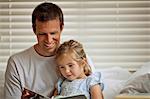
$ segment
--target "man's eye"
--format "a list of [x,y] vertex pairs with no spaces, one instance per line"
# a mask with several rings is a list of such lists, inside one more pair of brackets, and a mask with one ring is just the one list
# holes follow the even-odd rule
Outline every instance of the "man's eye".
[[55,32],[51,32],[51,35],[55,35],[57,33]]
[[46,33],[38,33],[38,35],[46,35]]

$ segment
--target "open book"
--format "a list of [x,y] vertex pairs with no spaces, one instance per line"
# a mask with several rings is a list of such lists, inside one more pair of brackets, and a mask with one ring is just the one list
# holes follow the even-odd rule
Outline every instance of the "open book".
[[78,94],[70,96],[61,96],[59,95],[51,98],[43,95],[35,92],[31,90],[25,88],[23,92],[22,91],[22,95],[21,99],[87,99],[85,95],[81,94]]
[[76,94],[78,95],[66,96],[57,96],[51,99],[87,99],[85,95],[81,94]]

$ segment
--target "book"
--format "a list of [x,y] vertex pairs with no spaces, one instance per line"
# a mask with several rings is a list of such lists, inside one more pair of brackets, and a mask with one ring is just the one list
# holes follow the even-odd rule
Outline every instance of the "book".
[[24,88],[24,91],[22,93],[21,99],[52,99],[48,97],[39,93],[37,93],[33,91],[28,89],[29,88]]
[[85,95],[83,94],[77,94],[70,96],[63,96],[59,95],[54,97],[54,96],[50,98],[50,97],[43,95],[39,93],[37,93],[33,91],[26,88],[25,87],[23,93],[22,91],[22,95],[21,99],[87,99]]
[[61,96],[59,95],[51,99],[87,99],[85,95],[83,94],[75,94],[77,95],[67,96]]

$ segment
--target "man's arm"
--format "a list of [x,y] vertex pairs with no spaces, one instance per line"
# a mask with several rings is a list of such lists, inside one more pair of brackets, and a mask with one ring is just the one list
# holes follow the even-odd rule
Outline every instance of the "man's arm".
[[19,74],[17,69],[16,64],[12,58],[9,58],[7,65],[6,72],[5,71],[5,76],[4,91],[4,98],[7,99],[20,99],[22,94],[22,93],[21,89],[22,91],[21,84]]

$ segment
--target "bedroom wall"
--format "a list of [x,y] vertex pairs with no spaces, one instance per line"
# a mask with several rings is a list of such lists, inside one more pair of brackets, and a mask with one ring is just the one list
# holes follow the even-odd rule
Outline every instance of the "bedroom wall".
[[[109,67],[118,66],[132,70],[136,69],[146,62],[150,61],[150,0],[47,0],[45,1],[50,1],[55,3],[59,5],[62,9],[64,13],[65,22],[65,26],[62,35],[62,41],[67,40],[71,38],[76,39],[82,42],[84,46],[86,51],[91,58],[96,68],[105,68]],[[44,0],[0,0],[0,70],[5,71],[7,60],[9,56],[15,53],[23,50],[36,43],[36,39],[32,30],[31,21],[31,15],[34,7],[38,4],[44,1]]]

